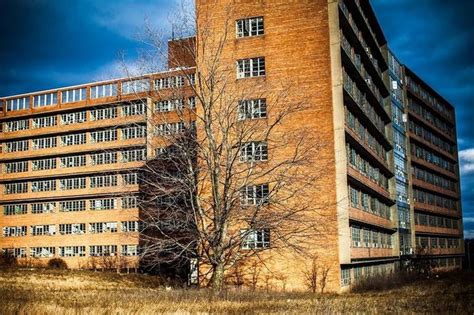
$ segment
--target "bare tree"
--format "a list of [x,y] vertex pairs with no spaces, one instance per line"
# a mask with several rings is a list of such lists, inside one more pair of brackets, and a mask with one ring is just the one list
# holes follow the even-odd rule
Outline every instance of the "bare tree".
[[306,285],[308,288],[312,293],[316,293],[317,292],[318,282],[318,277],[319,267],[317,261],[317,257],[313,257],[311,261],[311,262],[310,266],[306,268],[307,269],[303,271],[305,277],[306,283]]
[[[158,32],[148,27],[144,40],[151,49],[144,53],[139,68],[146,72],[157,72],[155,66],[165,64],[159,60],[168,59],[167,65],[174,68],[173,79],[167,81],[165,90],[153,88],[144,94],[144,88],[136,94],[148,108],[147,123],[149,147],[158,148],[141,169],[141,193],[140,213],[143,229],[140,237],[143,246],[142,259],[149,266],[185,264],[191,259],[199,260],[202,281],[218,291],[222,288],[227,270],[252,258],[264,257],[266,251],[290,250],[305,257],[315,238],[323,238],[328,228],[321,224],[329,203],[324,200],[314,201],[313,194],[322,184],[329,158],[320,152],[328,144],[314,132],[308,132],[303,123],[299,127],[294,121],[311,106],[300,98],[289,82],[235,84],[235,65],[223,52],[233,26],[229,17],[218,35],[204,26],[198,26],[196,36],[198,44],[190,38],[177,41],[177,53],[168,53],[166,42]],[[174,35],[179,37],[196,31],[194,13],[183,10],[173,24]],[[166,111],[160,109],[160,100],[170,101]],[[154,76],[139,76],[150,81]],[[130,81],[136,80],[135,74],[131,74]]]

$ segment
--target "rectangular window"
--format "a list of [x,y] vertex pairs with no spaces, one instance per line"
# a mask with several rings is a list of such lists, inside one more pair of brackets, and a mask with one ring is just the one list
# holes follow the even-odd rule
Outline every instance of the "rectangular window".
[[62,257],[85,257],[86,255],[86,247],[84,246],[65,246],[63,247],[59,247],[59,256]]
[[143,149],[139,149],[125,150],[121,152],[122,157],[121,160],[123,162],[129,162],[142,161],[146,160],[146,150],[144,147]]
[[138,254],[138,246],[136,245],[122,245],[121,248],[121,255],[124,256],[137,256]]
[[26,182],[22,182],[18,183],[8,183],[4,184],[4,193],[7,194],[16,194],[27,193],[28,191],[28,183]]
[[176,110],[180,110],[184,109],[184,103],[183,99],[174,99],[172,100],[163,100],[155,103],[155,111],[158,112],[168,112]]
[[48,170],[57,168],[56,167],[56,158],[49,158],[47,159],[33,160],[32,163],[32,167],[33,171]]
[[76,178],[70,178],[60,179],[60,189],[63,190],[83,189],[86,187],[86,178],[84,177],[78,177]]
[[139,226],[138,221],[122,221],[121,224],[123,233],[124,232],[138,232],[139,230]]
[[349,286],[351,283],[351,272],[350,274],[351,269],[341,269],[341,286]]
[[56,190],[56,180],[52,179],[54,180],[50,180],[32,181],[31,184],[31,191],[34,192],[54,191]]
[[117,139],[117,129],[106,129],[108,130],[103,130],[91,132],[91,141],[92,143],[96,143],[112,141],[116,141]]
[[68,125],[73,124],[86,122],[87,118],[86,117],[86,111],[80,111],[82,112],[78,112],[63,114],[61,116],[61,124],[64,125]]
[[8,100],[6,102],[6,110],[9,111],[13,111],[20,110],[29,109],[30,98],[28,97],[21,97],[23,98],[19,98]]
[[57,93],[55,92],[51,93],[48,93],[34,96],[34,106],[35,108],[40,107],[54,105],[58,104],[57,103]]
[[71,156],[61,157],[60,160],[60,167],[63,168],[68,168],[85,166],[86,164],[86,156],[84,155],[77,155],[75,156]]
[[13,152],[18,152],[27,151],[29,148],[29,144],[28,140],[21,140],[19,141],[6,142],[5,145],[5,151],[6,153]]
[[122,197],[122,209],[129,209],[136,208],[137,206],[137,197],[135,196],[125,196],[127,197]]
[[144,115],[146,112],[146,103],[140,102],[142,103],[135,103],[124,105],[122,107],[122,116],[127,116]]
[[59,226],[59,230],[60,234],[64,235],[75,234],[84,234],[86,229],[85,227],[85,223],[74,223],[72,224],[60,224]]
[[268,147],[266,142],[248,142],[250,143],[245,143],[241,146],[240,153],[240,161],[244,162],[253,161],[264,161],[268,160]]
[[117,179],[117,175],[101,175],[97,176],[91,176],[90,179],[90,187],[93,188],[108,187],[117,186],[118,182]]
[[116,200],[112,198],[107,198],[109,199],[94,199],[90,200],[90,209],[93,210],[109,210],[116,209]]
[[185,131],[185,126],[184,122],[176,122],[174,123],[170,123],[160,124],[156,126],[155,127],[155,135],[162,136],[170,135]]
[[27,226],[7,226],[3,228],[3,237],[15,237],[26,236],[27,234]]
[[259,185],[252,185],[244,187],[241,191],[241,205],[245,206],[254,205],[258,205],[267,204],[269,201],[269,197],[270,193],[268,184],[261,184]]
[[101,152],[103,153],[99,153],[91,154],[91,165],[97,165],[112,164],[117,163],[117,152]]
[[31,228],[31,235],[34,236],[39,236],[46,235],[51,236],[56,234],[56,226],[54,225],[32,225]]
[[5,128],[4,129],[5,132],[13,132],[18,131],[25,130],[29,129],[29,120],[27,119],[22,119],[24,120],[19,120],[11,121],[4,123]]
[[68,146],[85,144],[86,142],[86,133],[79,133],[77,134],[70,134],[61,136],[61,145],[64,146]]
[[238,120],[252,119],[267,118],[267,107],[265,99],[256,99],[254,100],[247,100],[239,101],[238,106]]
[[40,258],[50,258],[55,256],[55,247],[34,247],[30,248],[30,255],[31,257]]
[[86,201],[84,200],[75,200],[71,201],[63,201],[59,202],[59,211],[62,212],[74,212],[85,211],[86,209]]
[[91,98],[94,99],[106,97],[117,96],[117,87],[118,87],[117,83],[113,83],[109,84],[104,84],[91,87]]
[[156,79],[154,83],[155,83],[155,89],[158,90],[171,88],[175,88],[184,86],[184,77],[182,76],[171,76],[173,77],[168,77]]
[[109,232],[113,233],[117,232],[117,222],[95,222],[89,224],[89,232],[92,233],[104,233]]
[[138,183],[138,174],[136,173],[129,173],[127,174],[122,174],[122,178],[124,186],[125,185],[137,185]]
[[242,239],[241,248],[244,249],[262,249],[270,247],[270,229],[259,229],[257,230],[241,230],[241,241]]
[[78,89],[74,89],[63,91],[62,92],[62,100],[61,98],[62,103],[66,103],[75,102],[86,100],[86,88],[80,88]]
[[237,38],[248,37],[263,35],[264,33],[264,18],[262,17],[253,17],[255,18],[251,18],[241,19],[236,21],[236,30]]
[[147,79],[144,79],[140,80],[135,80],[122,82],[122,94],[124,95],[128,94],[145,92],[150,90],[150,81]]
[[146,137],[146,126],[140,125],[138,126],[131,126],[123,128],[122,129],[122,139],[124,140],[137,138],[141,138]]
[[47,116],[43,117],[33,118],[32,123],[33,121],[33,129],[43,128],[47,127],[56,126],[57,124],[57,116]]
[[103,120],[112,119],[117,117],[117,107],[110,107],[106,108],[103,108],[91,110],[91,121]]
[[52,148],[57,146],[57,138],[55,137],[46,137],[48,138],[43,138],[33,139],[33,143],[32,148],[34,150],[49,148]]
[[7,216],[14,215],[20,215],[27,214],[27,204],[9,204],[3,206],[3,214]]
[[89,247],[90,251],[90,253],[89,253],[91,257],[112,256],[116,256],[118,254],[117,251],[117,245],[93,245]]
[[246,78],[263,76],[266,74],[265,69],[265,57],[256,57],[258,58],[242,59],[237,61],[237,78],[239,79]]
[[4,164],[4,172],[7,173],[14,173],[27,172],[28,170],[28,161],[22,161],[20,162],[9,162]]
[[56,207],[56,203],[54,202],[49,202],[45,203],[35,203],[31,205],[32,207],[32,214],[39,214],[48,213],[52,213],[54,212]]

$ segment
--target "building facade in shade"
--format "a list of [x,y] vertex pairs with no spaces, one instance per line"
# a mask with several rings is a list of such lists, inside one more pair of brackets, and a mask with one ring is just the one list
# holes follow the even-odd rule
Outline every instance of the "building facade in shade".
[[[249,99],[267,99],[264,119],[277,109],[271,98],[273,88],[283,85],[296,90],[289,101],[310,103],[310,107],[291,117],[279,132],[291,132],[303,123],[308,133],[316,133],[328,141],[322,152],[332,164],[325,166],[324,186],[314,193],[312,202],[317,205],[323,199],[331,206],[324,210],[325,225],[329,227],[326,237],[314,238],[311,253],[329,268],[327,289],[336,291],[344,290],[361,278],[394,271],[405,257],[418,254],[441,267],[459,267],[463,253],[462,222],[454,108],[398,60],[388,49],[386,40],[368,1],[329,0],[307,1],[212,1],[198,0],[195,6],[198,13],[196,46],[202,42],[200,28],[208,28],[216,39],[227,29],[229,33],[222,46],[222,61],[230,67],[235,78],[230,88],[258,90],[258,95],[248,95]],[[90,257],[114,256],[136,266],[139,242],[137,199],[139,192],[137,173],[147,159],[152,159],[160,146],[155,137],[162,128],[151,123],[149,117],[158,113],[168,115],[167,123],[173,123],[173,101],[177,96],[166,91],[171,88],[183,89],[179,99],[182,104],[195,104],[190,86],[195,69],[205,69],[199,62],[209,56],[198,56],[195,68],[192,61],[183,55],[186,72],[170,64],[170,71],[128,80],[114,80],[2,98],[0,176],[1,229],[0,248],[11,251],[20,258],[44,260],[51,257],[62,257],[72,267],[86,267]],[[270,280],[274,288],[305,290],[303,271],[309,259],[284,250],[272,253],[272,233],[265,233],[264,251],[268,257],[267,267],[280,277]],[[305,166],[308,172],[319,170],[317,163]],[[278,148],[272,154],[285,154],[284,148]],[[201,133],[198,121],[196,131]]]

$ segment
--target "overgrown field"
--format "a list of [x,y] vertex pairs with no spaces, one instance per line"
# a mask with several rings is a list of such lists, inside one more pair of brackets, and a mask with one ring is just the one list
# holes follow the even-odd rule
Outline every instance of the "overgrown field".
[[295,314],[318,313],[420,313],[443,314],[474,314],[474,275],[470,273],[450,274],[419,281],[390,290],[380,290],[357,293],[313,295],[309,293],[287,293],[241,292],[229,291],[217,296],[206,290],[166,289],[158,278],[144,275],[121,275],[110,273],[79,271],[26,270],[0,270],[0,314],[116,314],[189,313],[290,313]]

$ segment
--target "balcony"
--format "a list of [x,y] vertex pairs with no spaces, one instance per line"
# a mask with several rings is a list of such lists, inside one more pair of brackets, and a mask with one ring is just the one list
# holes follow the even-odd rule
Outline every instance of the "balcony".
[[435,235],[443,234],[460,237],[462,234],[462,229],[454,229],[450,228],[434,227],[432,226],[418,225],[419,224],[415,225],[415,229],[416,233],[437,234]]
[[455,155],[437,146],[426,140],[420,136],[417,135],[411,131],[409,131],[408,134],[410,138],[415,140],[416,142],[420,143],[441,154],[446,158],[451,160],[451,162],[455,163],[459,162],[458,161]]
[[459,218],[463,217],[460,211],[441,207],[424,203],[416,201],[414,203],[414,208],[420,210],[431,213],[445,215],[453,217]]
[[413,177],[412,182],[413,186],[416,186],[432,192],[436,194],[439,194],[444,195],[451,198],[457,199],[459,198],[459,194],[458,192],[442,188],[438,186],[434,185]]
[[355,168],[350,164],[348,164],[347,171],[348,176],[354,180],[361,185],[362,185],[370,189],[371,191],[376,193],[387,200],[393,203],[394,203],[393,199],[391,199],[390,193],[387,188],[384,188],[374,181],[367,176],[363,174],[358,170]]
[[417,158],[413,153],[411,157],[411,162],[425,167],[438,173],[446,176],[452,179],[457,180],[458,180],[458,175],[455,173],[447,170],[434,164],[428,162],[420,158]]

